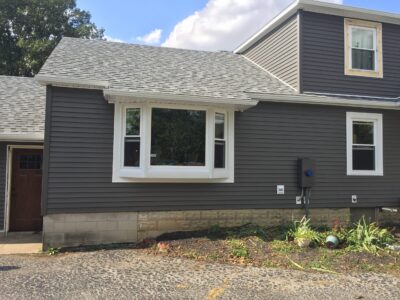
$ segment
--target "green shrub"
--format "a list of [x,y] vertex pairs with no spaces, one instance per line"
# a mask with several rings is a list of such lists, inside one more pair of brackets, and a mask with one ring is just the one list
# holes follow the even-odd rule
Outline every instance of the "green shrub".
[[395,240],[392,234],[386,229],[382,229],[378,227],[375,223],[368,224],[363,216],[355,225],[355,227],[348,232],[347,238],[347,242],[350,248],[357,251],[367,251],[372,253],[376,253],[384,248],[388,244],[392,244]]

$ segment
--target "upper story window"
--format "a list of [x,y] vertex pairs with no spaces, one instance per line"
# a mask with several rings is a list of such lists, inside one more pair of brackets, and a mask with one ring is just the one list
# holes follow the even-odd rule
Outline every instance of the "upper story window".
[[347,175],[383,176],[383,136],[382,114],[358,113],[347,112]]
[[381,78],[383,77],[382,38],[382,24],[373,22],[349,19],[345,19],[345,75]]
[[144,103],[130,104],[117,102],[115,106],[113,176],[113,182],[233,182],[233,170],[234,166],[233,153],[234,110],[192,105],[186,106],[173,104],[167,105],[162,105],[154,103]]

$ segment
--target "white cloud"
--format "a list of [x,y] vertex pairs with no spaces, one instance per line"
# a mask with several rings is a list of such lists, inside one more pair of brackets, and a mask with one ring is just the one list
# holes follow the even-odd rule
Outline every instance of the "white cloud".
[[[292,2],[292,0],[209,0],[205,7],[201,10],[195,12],[175,25],[173,30],[162,45],[168,47],[207,50],[232,50],[238,46],[269,21]],[[329,0],[325,1],[342,4],[343,0]]]
[[162,29],[154,29],[154,30],[147,34],[142,36],[136,37],[136,40],[139,42],[146,44],[155,45],[160,43],[162,33]]
[[104,38],[108,41],[115,42],[124,43],[126,42],[122,40],[117,38],[114,38],[110,36],[105,35]]

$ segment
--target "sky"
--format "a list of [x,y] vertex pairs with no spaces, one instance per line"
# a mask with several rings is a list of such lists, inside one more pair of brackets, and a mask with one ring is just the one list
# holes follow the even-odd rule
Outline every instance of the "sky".
[[[110,41],[190,49],[217,51],[224,50],[232,51],[293,1],[291,0],[112,0],[77,0],[77,7],[87,10],[92,14],[92,19],[97,26],[105,29],[105,37]],[[400,0],[324,0],[330,2],[390,12],[400,14]]]

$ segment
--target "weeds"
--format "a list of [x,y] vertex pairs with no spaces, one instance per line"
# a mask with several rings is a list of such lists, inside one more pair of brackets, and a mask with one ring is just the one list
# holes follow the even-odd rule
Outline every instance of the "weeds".
[[386,229],[382,229],[377,227],[375,223],[367,224],[367,222],[363,216],[359,222],[355,224],[355,227],[348,232],[347,238],[347,242],[350,248],[357,251],[365,251],[376,254],[379,250],[383,250],[385,246],[392,244],[395,240],[392,234]]
[[292,238],[297,242],[302,245],[305,241],[306,243],[307,247],[310,242],[314,242],[318,244],[321,242],[320,235],[318,232],[313,229],[312,228],[310,224],[310,219],[308,219],[304,216],[300,221],[295,221],[294,224],[293,229],[291,229],[288,233],[288,238]]
[[51,247],[52,248],[48,248],[47,253],[50,255],[55,255],[59,254],[60,250],[59,248],[55,248]]
[[244,242],[240,240],[234,239],[230,240],[229,239],[228,243],[231,247],[231,254],[233,257],[240,258],[248,258],[249,256],[249,251],[246,246]]

